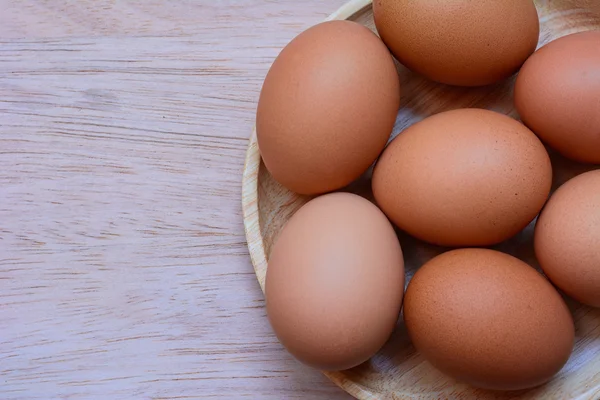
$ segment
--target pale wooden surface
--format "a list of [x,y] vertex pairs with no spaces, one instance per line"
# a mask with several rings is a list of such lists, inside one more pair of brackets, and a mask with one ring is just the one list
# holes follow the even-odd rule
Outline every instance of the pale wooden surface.
[[29,399],[184,399],[204,398],[251,399],[350,399],[321,374],[299,365],[277,343],[265,316],[263,297],[248,257],[241,214],[241,172],[261,82],[277,52],[296,34],[335,11],[345,0],[273,1],[142,0],[132,1],[86,0],[0,0],[0,398],[4,400]]

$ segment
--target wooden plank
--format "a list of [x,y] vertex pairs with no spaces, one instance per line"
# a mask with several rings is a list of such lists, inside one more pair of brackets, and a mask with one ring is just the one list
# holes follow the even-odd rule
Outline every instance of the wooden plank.
[[0,160],[0,397],[4,399],[183,399],[187,398],[338,399],[349,398],[320,374],[296,363],[275,339],[265,316],[263,297],[248,258],[241,216],[241,171],[261,82],[278,50],[293,36],[336,9],[343,1],[312,1],[301,4],[263,1],[224,2],[160,1],[0,1]]

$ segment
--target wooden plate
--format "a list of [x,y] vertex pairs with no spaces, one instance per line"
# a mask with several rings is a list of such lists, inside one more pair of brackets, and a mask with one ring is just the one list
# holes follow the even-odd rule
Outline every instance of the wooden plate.
[[[422,358],[411,345],[400,317],[398,327],[390,340],[382,350],[368,362],[351,370],[324,373],[335,383],[358,399],[464,399],[468,398],[487,399],[600,399],[600,310],[584,307],[567,298],[576,322],[576,342],[574,352],[569,362],[550,383],[532,390],[516,393],[496,393],[477,390],[448,378],[437,371]],[[243,213],[249,251],[260,286],[264,290],[268,256],[275,238],[284,224],[309,198],[292,193],[275,182],[262,164],[255,133],[253,133],[249,145],[243,177]],[[492,109],[516,117],[512,101],[512,90],[514,78],[491,87],[471,89],[450,87],[433,83],[414,75],[398,64],[402,87],[402,106],[391,139],[405,128],[429,115],[453,108],[475,107]],[[540,45],[570,33],[600,28],[600,0],[537,0],[537,4],[542,28]],[[408,281],[419,266],[444,250],[417,241],[399,232],[399,236],[405,253]],[[370,0],[352,0],[327,19],[349,19],[360,23],[375,31]],[[537,267],[532,247],[532,225],[521,234],[496,248],[516,256]],[[555,171],[554,189],[570,178],[591,168],[572,163],[555,154],[551,154]],[[371,199],[369,173],[346,189]]]

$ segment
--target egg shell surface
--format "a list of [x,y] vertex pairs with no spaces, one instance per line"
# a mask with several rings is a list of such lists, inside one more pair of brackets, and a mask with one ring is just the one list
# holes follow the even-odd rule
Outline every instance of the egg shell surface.
[[434,367],[458,380],[479,388],[497,390],[517,390],[531,388],[549,381],[566,364],[574,345],[574,325],[572,317],[563,299],[550,283],[537,271],[519,259],[503,253],[487,249],[460,249],[445,253],[432,259],[417,271],[408,286],[405,298],[404,316],[407,329],[415,347]]
[[307,195],[319,194],[340,189],[360,177],[372,164],[384,148],[392,131],[400,102],[400,86],[398,74],[390,52],[377,36],[367,28],[357,23],[348,21],[331,21],[319,24],[306,30],[291,41],[278,56],[269,71],[263,84],[257,109],[256,130],[260,152],[265,165],[275,180],[294,192]]
[[532,0],[454,0],[450,1],[430,0],[375,0],[373,4],[374,20],[380,36],[398,60],[408,68],[434,81],[459,86],[478,86],[487,85],[509,77],[517,71],[525,61],[535,50],[538,43],[540,27],[536,8]]
[[382,212],[369,201],[357,195],[345,193],[333,193],[311,200],[292,216],[278,237],[269,257],[265,289],[268,318],[278,338],[291,354],[303,363],[322,370],[344,370],[365,362],[385,344],[395,327],[400,313],[404,289],[404,264],[402,251],[393,227]]
[[552,182],[552,168],[549,156],[540,140],[521,123],[505,115],[483,109],[460,109],[440,113],[415,124],[405,130],[389,144],[373,170],[372,188],[377,204],[398,227],[421,240],[443,246],[458,247],[485,246],[496,244],[517,234],[535,218],[548,198]]
[[578,176],[567,182],[555,192],[542,212],[537,222],[534,237],[534,245],[537,258],[544,272],[556,286],[575,299],[585,304],[595,307],[600,307],[600,170],[595,170]]
[[579,162],[600,164],[600,31],[588,31],[562,37],[544,46],[528,59],[519,73],[515,86],[515,105],[524,123],[529,127],[547,144],[565,156]]

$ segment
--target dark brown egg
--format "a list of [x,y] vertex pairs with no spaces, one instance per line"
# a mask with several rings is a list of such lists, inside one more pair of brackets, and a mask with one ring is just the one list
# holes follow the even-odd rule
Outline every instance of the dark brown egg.
[[576,300],[591,306],[600,307],[600,169],[577,176],[559,188],[551,198],[537,221],[534,240],[536,254],[541,267],[554,284]]
[[460,247],[493,245],[512,237],[528,225],[540,211],[549,195],[552,181],[552,169],[549,157],[542,143],[530,130],[516,120],[491,111],[476,109],[462,109],[437,114],[408,128],[392,141],[378,161],[373,174],[372,187],[377,204],[398,227],[419,239],[439,245]]
[[445,253],[433,259],[418,270],[409,284],[405,297],[404,314],[407,329],[415,347],[433,366],[456,379],[480,388],[500,390],[516,390],[534,387],[549,381],[567,362],[574,344],[574,324],[566,304],[550,283],[537,271],[518,259],[500,252],[484,249],[462,249]]
[[515,87],[515,105],[524,123],[529,127],[546,143],[567,157],[582,162],[600,164],[600,30],[566,36],[549,43],[536,52],[524,65],[518,76]]
[[266,280],[267,315],[278,338],[291,354],[304,363],[319,369],[340,370],[351,368],[368,360],[384,345],[395,327],[400,311],[404,288],[404,266],[401,248],[392,225],[378,208],[367,200],[356,195],[344,193],[335,193],[319,197],[306,204],[289,220],[277,240],[269,258]]
[[432,80],[448,84],[464,86],[477,86],[490,84],[508,77],[516,72],[530,55],[535,51],[539,36],[539,21],[534,3],[530,0],[463,0],[443,1],[421,0],[374,0],[373,7],[375,23],[380,36],[398,60],[408,68]]
[[264,82],[259,100],[256,123],[258,143],[264,163],[274,179],[293,191],[302,194],[318,194],[335,190],[348,185],[366,171],[383,149],[391,133],[399,107],[400,95],[399,80],[392,56],[376,35],[364,26],[348,21],[332,21],[317,25],[305,31],[287,45],[274,62]]

